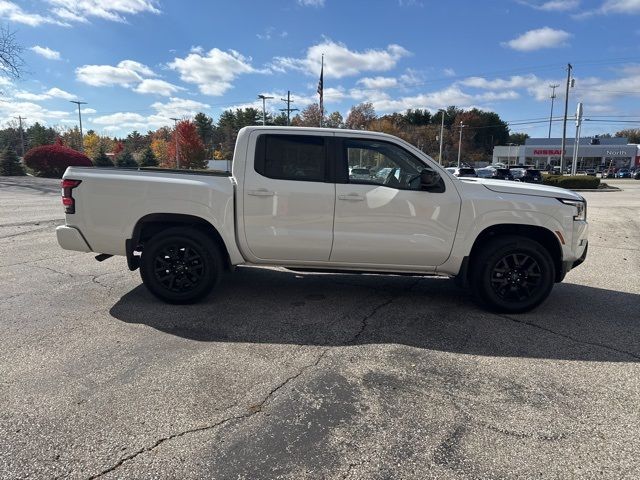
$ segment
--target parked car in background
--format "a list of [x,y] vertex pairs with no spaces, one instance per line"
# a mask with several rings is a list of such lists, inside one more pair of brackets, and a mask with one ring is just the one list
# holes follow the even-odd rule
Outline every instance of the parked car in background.
[[532,169],[517,168],[513,168],[509,170],[513,176],[514,180],[527,183],[543,183],[542,174],[540,170]]
[[634,174],[633,177],[634,179],[639,180],[640,180],[640,169],[637,169]]
[[371,177],[371,172],[368,168],[362,167],[354,167],[350,169],[349,176],[350,179],[369,180]]
[[622,168],[616,173],[615,177],[618,178],[632,178],[632,176],[630,170],[627,168]]
[[495,168],[491,166],[486,168],[476,169],[477,176],[483,178],[488,178],[504,180],[514,180],[513,176],[508,168]]
[[478,176],[475,169],[474,168],[466,167],[459,167],[461,168],[454,167],[450,167],[446,169],[446,170],[452,174],[457,177],[478,177]]
[[601,178],[615,178],[616,174],[614,169],[606,169],[602,171]]
[[591,176],[596,176],[596,170],[594,169],[587,169],[586,171],[586,175]]

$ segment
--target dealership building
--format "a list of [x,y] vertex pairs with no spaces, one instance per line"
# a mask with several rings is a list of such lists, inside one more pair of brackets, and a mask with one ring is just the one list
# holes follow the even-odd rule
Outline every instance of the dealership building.
[[[600,167],[629,168],[640,167],[640,146],[636,144],[628,144],[628,138],[607,138],[589,137],[580,139],[578,150],[578,170],[591,169],[596,169]],[[527,138],[524,145],[511,145],[494,147],[492,163],[502,163],[508,165],[531,165],[539,169],[546,169],[548,165],[555,166],[560,165],[561,147],[561,138]],[[573,159],[574,143],[574,138],[567,138],[564,158],[566,166],[571,165]]]

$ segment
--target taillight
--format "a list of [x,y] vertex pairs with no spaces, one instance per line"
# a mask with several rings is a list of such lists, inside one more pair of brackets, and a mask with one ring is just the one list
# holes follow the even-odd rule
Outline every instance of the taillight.
[[72,196],[72,190],[78,186],[82,182],[79,180],[63,179],[61,183],[62,191],[62,203],[65,208],[65,214],[75,214],[75,200]]

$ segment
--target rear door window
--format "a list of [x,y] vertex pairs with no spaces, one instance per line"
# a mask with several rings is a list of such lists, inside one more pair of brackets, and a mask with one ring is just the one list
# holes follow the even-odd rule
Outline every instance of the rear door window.
[[319,182],[325,182],[327,175],[327,152],[325,137],[319,136],[263,134],[258,138],[254,168],[256,172],[266,177],[274,179]]

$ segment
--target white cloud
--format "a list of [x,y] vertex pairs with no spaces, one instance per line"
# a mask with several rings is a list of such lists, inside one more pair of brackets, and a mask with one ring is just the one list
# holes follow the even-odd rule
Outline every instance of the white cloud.
[[129,112],[120,112],[96,117],[91,119],[90,122],[101,127],[106,131],[115,132],[124,132],[128,130],[142,130],[156,129],[160,127],[173,124],[171,117],[181,118],[192,117],[197,113],[211,107],[206,104],[191,100],[172,97],[167,103],[157,102],[150,106],[157,112],[151,115],[145,116],[139,113]]
[[183,81],[198,85],[199,89],[203,94],[215,96],[222,95],[233,86],[232,83],[235,78],[243,74],[259,72],[250,65],[251,59],[243,56],[235,50],[223,51],[213,47],[205,56],[200,52],[194,51],[184,58],[176,58],[168,64],[168,67],[179,72]]
[[61,60],[60,52],[54,50],[47,47],[43,47],[38,45],[36,45],[30,48],[33,52],[45,58],[52,60]]
[[39,101],[54,98],[69,100],[76,98],[75,96],[67,92],[56,87],[54,87],[45,92],[41,93],[35,93],[23,91],[20,91],[12,95],[16,98],[24,100],[33,101]]
[[168,103],[156,102],[151,105],[153,109],[155,109],[158,115],[165,118],[178,117],[192,116],[201,111],[210,108],[210,105],[200,102],[194,100],[177,98],[178,97],[171,97]]
[[13,2],[5,0],[0,0],[0,17],[10,21],[30,26],[38,26],[44,24],[52,24],[67,25],[49,17],[34,13],[29,13],[25,11],[18,5]]
[[119,22],[126,22],[126,15],[135,15],[141,13],[151,13],[156,14],[160,13],[156,0],[46,0],[51,6],[51,12],[63,20],[86,23],[89,18],[93,17],[105,20]]
[[124,60],[117,64],[117,66],[105,65],[86,65],[76,68],[76,78],[82,82],[94,86],[110,86],[117,85],[125,87],[129,87],[143,81],[143,76],[156,76],[148,67],[138,62],[130,60]]
[[572,35],[563,30],[558,30],[547,27],[542,28],[528,31],[520,36],[505,43],[502,45],[520,51],[532,51],[547,48],[555,48],[562,47],[567,45],[567,41]]
[[362,85],[366,88],[371,89],[381,89],[394,87],[398,85],[398,79],[391,77],[386,77],[379,76],[371,78],[369,77],[362,78],[355,83]]
[[608,0],[603,3],[600,9],[601,12],[606,14],[610,13],[629,14],[636,14],[640,13],[640,0]]
[[363,72],[388,71],[395,67],[401,58],[408,56],[411,53],[399,45],[393,44],[382,50],[369,49],[361,52],[349,50],[346,45],[327,39],[320,43],[309,47],[305,58],[277,57],[274,60],[273,68],[280,71],[286,71],[292,69],[301,71],[313,75],[320,75],[320,61],[323,53],[325,58],[324,69],[324,75],[328,78],[339,78],[357,75]]
[[71,111],[63,111],[49,110],[33,102],[15,101],[4,101],[0,102],[0,117],[4,118],[4,125],[13,117],[20,115],[27,118],[30,123],[40,122],[46,124],[53,124],[57,123],[71,115]]
[[542,81],[537,76],[533,74],[522,76],[512,76],[508,79],[500,79],[500,78],[489,80],[483,77],[469,77],[458,82],[460,84],[468,87],[491,90],[509,89],[516,88],[527,88],[538,84]]
[[519,3],[529,6],[538,10],[547,11],[566,11],[573,10],[579,7],[580,3],[580,0],[552,0],[540,2],[535,2],[524,0],[519,0]]
[[181,87],[179,87],[163,80],[157,79],[145,79],[133,90],[138,93],[149,94],[153,94],[165,96],[169,96],[174,93],[180,90],[185,90]]
[[443,71],[444,75],[449,77],[454,76],[457,74],[453,68],[445,68]]
[[97,110],[92,108],[82,108],[81,111],[82,114],[85,115],[93,114],[97,113]]
[[325,3],[325,0],[297,0],[298,4],[302,6],[309,7],[324,7]]

